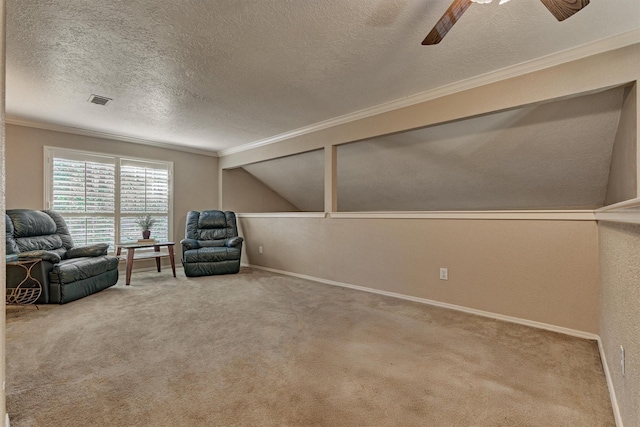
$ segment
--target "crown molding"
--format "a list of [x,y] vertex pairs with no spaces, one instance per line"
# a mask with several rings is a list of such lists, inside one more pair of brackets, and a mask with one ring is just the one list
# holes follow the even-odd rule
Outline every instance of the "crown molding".
[[640,28],[614,36],[545,56],[474,77],[400,99],[317,123],[291,131],[246,144],[219,151],[217,156],[222,157],[268,145],[335,126],[362,119],[435,99],[478,87],[559,65],[609,51],[626,47],[640,42]]
[[66,133],[83,136],[107,139],[125,142],[145,145],[177,151],[214,157],[218,157],[218,153],[214,151],[192,148],[164,142],[153,141],[140,138],[131,137],[103,132],[67,126],[35,121],[24,120],[10,117],[6,117],[5,124],[15,125],[39,129]]

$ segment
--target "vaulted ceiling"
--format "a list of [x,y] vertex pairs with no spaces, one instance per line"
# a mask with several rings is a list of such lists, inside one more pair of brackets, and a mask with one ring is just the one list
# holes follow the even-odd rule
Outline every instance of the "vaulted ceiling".
[[[7,5],[7,65],[6,109],[9,122],[46,126],[66,126],[118,136],[216,152],[252,142],[532,60],[603,39],[624,35],[640,28],[640,3],[636,0],[592,0],[588,7],[564,22],[558,22],[539,1],[515,0],[500,6],[473,4],[440,45],[423,47],[419,44],[449,5],[451,0],[317,0],[311,1],[267,0],[224,1],[220,0],[112,0],[8,0]],[[86,102],[92,93],[114,99],[103,107]],[[519,119],[511,113],[500,120],[510,121]]]

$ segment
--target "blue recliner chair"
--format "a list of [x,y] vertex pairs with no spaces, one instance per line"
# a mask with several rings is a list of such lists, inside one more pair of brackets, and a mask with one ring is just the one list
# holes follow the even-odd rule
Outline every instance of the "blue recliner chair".
[[[42,286],[42,292],[36,302],[38,304],[54,303],[63,304],[87,296],[116,284],[118,280],[118,258],[107,254],[109,244],[105,243],[75,247],[67,226],[62,216],[57,212],[50,210],[13,209],[6,211],[6,254],[16,254],[20,258],[37,258],[42,260],[32,269],[33,276]],[[7,265],[7,287],[15,288],[25,276],[25,270],[16,266]]]
[[223,274],[234,274],[239,272],[243,238],[238,236],[237,226],[235,213],[228,211],[224,212],[217,210],[209,210],[201,212],[193,211],[188,212],[186,222],[186,238],[181,240],[182,250],[182,262],[186,276],[190,277]]

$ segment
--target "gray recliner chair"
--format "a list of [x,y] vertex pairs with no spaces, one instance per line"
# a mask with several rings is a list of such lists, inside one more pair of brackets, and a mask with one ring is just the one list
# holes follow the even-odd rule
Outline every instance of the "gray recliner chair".
[[190,277],[223,274],[234,274],[239,272],[243,238],[238,236],[237,226],[235,213],[230,211],[223,212],[218,210],[209,210],[201,212],[193,211],[188,212],[186,223],[186,238],[181,240],[182,250],[182,262],[186,276]]
[[[60,214],[51,210],[37,210],[15,209],[6,211],[6,254],[18,254],[19,258],[39,258],[43,260],[33,268],[31,275],[42,284],[42,292],[36,303],[40,304],[51,303],[66,303],[87,296],[116,284],[118,277],[118,258],[107,255],[108,244],[104,243],[79,247],[75,247],[66,223]],[[16,287],[25,275],[25,270],[15,266],[7,265],[7,288]]]

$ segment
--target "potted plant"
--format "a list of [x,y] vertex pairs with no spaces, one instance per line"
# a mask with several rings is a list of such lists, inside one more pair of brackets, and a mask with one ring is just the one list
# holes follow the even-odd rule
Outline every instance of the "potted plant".
[[144,239],[149,239],[151,232],[150,230],[156,222],[156,219],[151,217],[151,214],[147,214],[137,218],[136,221],[137,225],[142,229],[142,235]]

